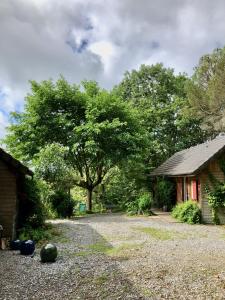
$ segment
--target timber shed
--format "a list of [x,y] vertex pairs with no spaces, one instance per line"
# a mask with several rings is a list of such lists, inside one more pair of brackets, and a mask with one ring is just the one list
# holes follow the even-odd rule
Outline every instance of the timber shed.
[[[214,139],[190,148],[181,151],[176,153],[157,168],[149,175],[154,176],[161,176],[174,178],[176,185],[176,202],[181,203],[190,199],[197,202],[202,212],[203,221],[206,223],[212,223],[211,209],[208,205],[206,187],[213,188],[209,176],[212,175],[219,181],[225,181],[224,174],[220,166],[221,159],[225,159],[225,135],[221,134]],[[221,208],[219,215],[220,221],[225,224],[225,213]]]
[[16,237],[16,233],[18,216],[19,212],[19,206],[20,196],[23,192],[23,185],[26,175],[32,176],[34,174],[27,167],[0,148],[0,224],[3,228],[3,236],[11,239]]

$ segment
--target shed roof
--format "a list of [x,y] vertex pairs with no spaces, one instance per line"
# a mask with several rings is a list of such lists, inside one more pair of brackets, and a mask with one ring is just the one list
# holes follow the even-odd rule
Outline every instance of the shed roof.
[[11,156],[11,155],[6,152],[1,148],[0,149],[0,160],[4,161],[7,164],[18,171],[20,173],[26,174],[32,176],[33,174],[33,172],[19,161]]
[[225,150],[225,135],[219,135],[214,139],[190,148],[180,151],[176,153],[157,168],[149,175],[153,176],[172,176],[191,175],[196,173],[206,165],[212,158]]

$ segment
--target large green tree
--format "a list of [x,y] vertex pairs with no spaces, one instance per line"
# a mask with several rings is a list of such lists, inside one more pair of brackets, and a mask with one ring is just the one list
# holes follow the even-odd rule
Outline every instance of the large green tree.
[[[94,82],[83,82],[81,87],[74,85],[70,85],[65,79],[61,78],[55,83],[50,80],[39,83],[31,80],[31,92],[26,98],[24,113],[16,113],[12,114],[12,123],[9,127],[5,143],[10,151],[17,157],[32,164],[33,159],[38,160],[38,156],[43,157],[43,149],[45,149],[44,153],[44,157],[58,156],[65,159],[65,164],[74,170],[73,183],[87,190],[87,206],[90,211],[92,208],[92,192],[102,181],[104,177],[110,169],[116,165],[121,165],[123,161],[140,154],[145,140],[145,135],[140,124],[138,111],[132,107],[129,103],[123,101],[116,95],[103,90]],[[42,173],[52,180],[55,171],[57,178],[60,171],[64,168],[63,163],[61,169],[57,167],[57,159],[50,158],[51,168],[45,163],[42,164],[40,169]],[[51,143],[58,146],[51,147]]]
[[220,49],[216,49],[210,54],[202,56],[197,67],[196,68],[191,81],[188,82],[187,89],[187,93],[191,108],[189,112],[196,116],[202,118],[204,124],[207,129],[213,132],[220,131],[224,131],[225,127],[225,48]]
[[204,133],[200,126],[200,121],[197,117],[193,117],[189,114],[184,113],[185,109],[188,105],[186,94],[185,87],[189,79],[183,74],[175,75],[173,69],[166,68],[161,64],[148,66],[142,65],[139,70],[134,70],[130,72],[126,72],[124,77],[120,84],[115,88],[114,92],[122,97],[126,101],[133,103],[139,110],[142,116],[142,121],[148,133],[148,138],[149,142],[146,160],[149,167],[156,167],[175,152],[194,145],[204,140]]

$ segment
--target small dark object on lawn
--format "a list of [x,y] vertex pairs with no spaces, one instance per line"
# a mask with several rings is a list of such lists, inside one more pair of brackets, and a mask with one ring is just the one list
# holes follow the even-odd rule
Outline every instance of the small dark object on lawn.
[[16,240],[12,240],[10,243],[10,249],[13,250],[20,250],[21,245],[21,241],[18,239]]
[[34,241],[30,240],[26,240],[21,242],[20,250],[20,254],[25,255],[32,255],[34,253],[35,249],[35,245]]
[[47,243],[49,244],[44,245],[41,250],[40,252],[41,260],[43,263],[50,262],[55,262],[58,253],[57,252],[57,247],[53,244]]

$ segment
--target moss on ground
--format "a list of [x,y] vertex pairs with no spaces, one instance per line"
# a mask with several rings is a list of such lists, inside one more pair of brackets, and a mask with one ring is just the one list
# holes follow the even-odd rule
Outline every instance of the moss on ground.
[[148,227],[142,227],[138,226],[140,227],[132,227],[136,230],[140,231],[149,235],[155,239],[164,241],[166,240],[183,239],[187,237],[187,236],[182,234],[182,233],[175,231],[166,230],[158,228]]

